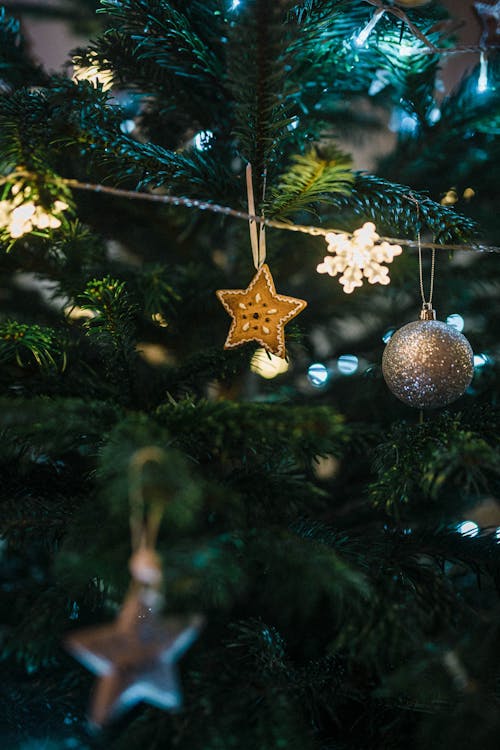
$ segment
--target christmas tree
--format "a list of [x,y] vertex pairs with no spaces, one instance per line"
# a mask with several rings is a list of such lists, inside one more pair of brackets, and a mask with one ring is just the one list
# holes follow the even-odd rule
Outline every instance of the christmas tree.
[[[499,746],[499,410],[500,250],[495,244],[500,108],[498,93],[498,4],[363,0],[103,0],[99,3],[68,1],[54,8],[19,3],[0,11],[0,303],[1,411],[1,747],[10,750],[81,748],[209,750],[484,750]],[[67,70],[50,73],[33,58],[22,30],[31,13],[64,17],[93,40],[74,52]],[[426,312],[418,330],[433,330],[432,306],[442,324],[434,344],[401,337],[399,328],[417,319],[423,301]],[[370,172],[355,169],[357,153],[376,136],[389,146]],[[456,24],[461,7],[475,6],[478,24],[472,42]],[[451,86],[442,80],[465,54],[474,63]]]

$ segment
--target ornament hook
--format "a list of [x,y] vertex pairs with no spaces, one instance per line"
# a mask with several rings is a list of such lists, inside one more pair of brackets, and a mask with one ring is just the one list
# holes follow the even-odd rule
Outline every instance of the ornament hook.
[[415,204],[417,216],[417,238],[419,266],[419,273],[420,291],[422,302],[422,308],[420,316],[420,320],[436,320],[436,314],[432,307],[432,302],[434,289],[435,269],[435,263],[436,253],[435,248],[432,248],[431,255],[431,264],[430,275],[429,294],[428,301],[426,299],[423,276],[423,265],[421,235],[420,206],[419,201],[411,194],[406,197]]

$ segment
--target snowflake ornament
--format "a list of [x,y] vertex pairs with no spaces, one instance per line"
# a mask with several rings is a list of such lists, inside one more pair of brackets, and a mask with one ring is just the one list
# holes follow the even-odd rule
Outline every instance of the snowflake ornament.
[[334,256],[326,256],[323,262],[317,266],[318,273],[327,273],[332,276],[342,273],[339,280],[345,293],[352,293],[355,288],[362,286],[364,277],[372,284],[378,283],[384,285],[390,284],[389,269],[382,263],[389,263],[398,255],[402,253],[402,248],[398,245],[392,245],[386,241],[378,242],[380,238],[373,223],[367,222],[351,236],[343,233],[330,233],[326,235],[328,250]]

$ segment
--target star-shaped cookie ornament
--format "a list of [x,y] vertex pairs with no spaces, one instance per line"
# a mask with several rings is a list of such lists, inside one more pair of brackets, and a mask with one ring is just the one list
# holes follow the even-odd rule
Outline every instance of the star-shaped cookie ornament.
[[175,710],[183,703],[175,663],[196,639],[202,625],[202,617],[162,619],[158,617],[153,609],[147,606],[138,592],[133,587],[114,623],[73,633],[66,640],[66,647],[78,661],[100,678],[95,687],[89,717],[94,726],[101,727],[142,701],[166,710]]
[[284,358],[286,353],[284,331],[284,326],[307,306],[307,302],[297,298],[277,294],[269,267],[264,263],[259,269],[247,289],[241,290],[230,289],[216,291],[217,296],[226,310],[232,318],[231,327],[223,348],[233,348],[250,341],[256,341],[270,352],[279,357]]

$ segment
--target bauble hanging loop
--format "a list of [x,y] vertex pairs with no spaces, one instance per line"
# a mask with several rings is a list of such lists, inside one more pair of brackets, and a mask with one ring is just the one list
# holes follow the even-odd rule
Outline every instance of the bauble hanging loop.
[[466,338],[461,333],[451,326],[435,319],[435,312],[429,303],[424,303],[419,321],[409,323],[394,333],[384,351],[382,362],[382,372],[387,385],[394,395],[404,403],[415,408],[428,409],[446,406],[460,397],[470,384],[474,372],[472,348]]

